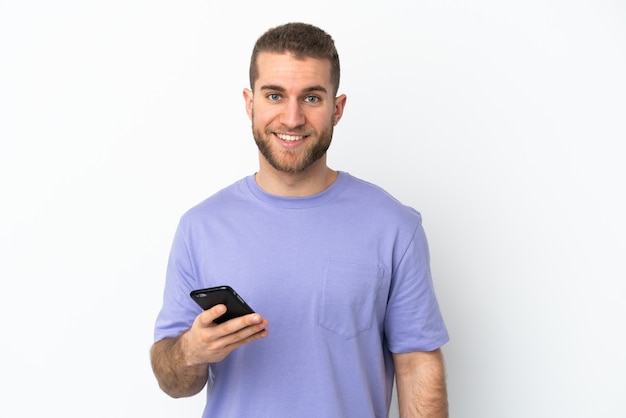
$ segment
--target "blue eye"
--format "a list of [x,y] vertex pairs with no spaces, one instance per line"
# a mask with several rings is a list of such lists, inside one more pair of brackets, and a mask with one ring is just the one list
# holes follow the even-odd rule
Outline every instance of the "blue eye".
[[281,96],[279,94],[275,93],[270,93],[272,94],[268,94],[268,96],[267,96],[269,100],[274,101],[280,100]]
[[320,98],[316,96],[307,96],[305,99],[306,102],[311,103],[318,103],[320,100]]

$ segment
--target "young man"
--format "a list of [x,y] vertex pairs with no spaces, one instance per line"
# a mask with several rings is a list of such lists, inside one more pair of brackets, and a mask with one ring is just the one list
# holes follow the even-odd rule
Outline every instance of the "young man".
[[[447,397],[441,346],[449,340],[437,303],[430,274],[428,249],[419,213],[399,203],[380,188],[327,166],[326,153],[346,103],[346,95],[338,95],[340,63],[332,38],[318,27],[294,22],[268,30],[256,43],[250,63],[250,88],[242,92],[259,152],[259,171],[229,186],[188,211],[179,222],[168,265],[163,306],[156,323],[154,344],[151,351],[153,369],[161,388],[172,397],[192,396],[206,386],[207,400],[204,417],[388,417],[395,374],[402,417],[447,417]],[[224,304],[202,311],[188,295],[192,290],[225,284],[232,286],[257,312],[218,324],[212,322],[226,312]]]

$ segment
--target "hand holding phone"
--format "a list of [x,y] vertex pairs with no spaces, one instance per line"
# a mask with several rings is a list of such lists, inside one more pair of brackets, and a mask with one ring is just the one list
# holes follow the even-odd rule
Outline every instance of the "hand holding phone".
[[[180,336],[187,341],[183,345],[186,350],[185,355],[190,364],[203,364],[216,363],[223,360],[232,351],[243,345],[267,336],[267,330],[268,322],[258,314],[240,320],[230,326],[220,327],[212,324],[220,324],[237,317],[250,314],[254,312],[240,296],[230,286],[217,286],[212,288],[198,289],[190,292],[190,297],[205,311],[219,304],[226,305],[226,312],[217,318],[213,319],[217,312],[205,312],[197,316],[189,330]],[[222,338],[226,338],[227,344],[214,344]]]
[[202,289],[198,289],[191,292],[190,296],[202,309],[206,310],[218,304],[224,304],[228,310],[213,322],[220,324],[231,319],[241,316],[249,314],[254,312],[246,302],[228,285],[219,286]]

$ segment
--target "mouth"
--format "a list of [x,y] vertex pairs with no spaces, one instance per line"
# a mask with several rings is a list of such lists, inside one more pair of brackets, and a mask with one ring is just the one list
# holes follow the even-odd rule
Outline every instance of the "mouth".
[[306,138],[308,136],[306,135],[292,135],[279,133],[275,133],[276,136],[280,139],[286,142],[293,142],[300,141]]

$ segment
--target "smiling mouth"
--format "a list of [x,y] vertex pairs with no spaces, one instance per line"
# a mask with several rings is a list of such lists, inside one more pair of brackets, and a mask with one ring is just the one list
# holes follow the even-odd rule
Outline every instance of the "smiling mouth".
[[290,135],[286,134],[276,133],[276,136],[282,140],[288,142],[292,142],[302,140],[307,136],[305,135]]

